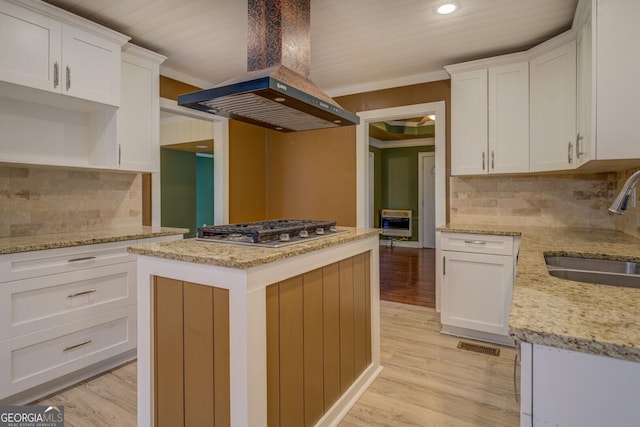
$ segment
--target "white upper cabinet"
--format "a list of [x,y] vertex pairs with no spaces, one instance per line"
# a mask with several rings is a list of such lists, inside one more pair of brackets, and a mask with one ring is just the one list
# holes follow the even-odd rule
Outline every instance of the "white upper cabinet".
[[44,90],[60,92],[61,88],[60,74],[61,64],[61,50],[62,24],[51,18],[7,2],[1,1],[0,8],[0,80]]
[[121,105],[117,113],[118,130],[117,134],[118,146],[117,161],[119,169],[144,172],[158,172],[160,147],[159,138],[159,65],[164,61],[165,57],[128,43],[123,49],[122,58],[122,76]]
[[116,106],[120,105],[120,83],[121,45],[110,41],[96,35],[68,25],[63,25],[62,59],[62,93],[79,98]]
[[592,60],[593,62],[592,24],[590,10],[585,14],[584,22],[579,22],[576,44],[577,54],[577,124],[576,147],[576,166],[578,167],[595,158],[596,154],[594,148],[593,140],[595,121],[594,109],[591,107],[595,104],[592,98],[594,92],[592,89],[593,85]]
[[637,53],[640,30],[637,19],[640,14],[640,2],[619,0],[589,0],[584,2],[585,7],[579,20],[579,29],[578,40],[582,47],[579,51],[583,56],[579,63],[579,80],[582,76],[584,81],[579,87],[579,120],[585,120],[584,125],[578,129],[585,144],[586,160],[607,160],[636,159],[640,158],[640,142],[636,125],[638,118],[638,99],[640,99],[640,85],[638,81],[640,74],[640,57]]
[[552,50],[534,58],[530,62],[530,169],[533,172],[571,169],[575,168],[576,108],[576,42],[573,40]]
[[453,175],[529,172],[529,93],[528,62],[517,62],[466,71],[457,71],[460,66],[448,67],[452,81],[452,133],[451,150]]
[[451,171],[452,175],[482,174],[487,172],[488,114],[487,69],[481,69],[472,71],[453,73],[451,79],[451,109],[452,113],[451,142]]
[[86,100],[117,106],[120,100],[120,65],[121,47],[129,38],[120,34],[67,13],[47,4],[28,0],[20,3],[16,3],[8,0],[0,0],[0,81],[63,94]]
[[488,170],[492,173],[513,173],[529,171],[529,65],[527,61],[505,65],[489,68],[489,143]]

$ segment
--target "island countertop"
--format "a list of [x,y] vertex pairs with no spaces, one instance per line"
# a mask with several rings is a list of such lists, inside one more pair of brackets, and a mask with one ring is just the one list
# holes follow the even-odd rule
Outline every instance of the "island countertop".
[[523,341],[640,362],[640,289],[576,282],[557,278],[548,274],[544,258],[546,254],[640,261],[640,240],[624,233],[612,230],[483,225],[449,224],[437,230],[442,232],[491,234],[521,236],[521,241],[509,323],[510,334],[515,338]]
[[219,242],[212,242],[189,239],[177,241],[136,245],[128,248],[129,252],[139,255],[162,258],[166,259],[242,270],[289,258],[307,253],[380,234],[380,229],[360,229],[349,227],[338,227],[339,233],[334,235],[276,248],[251,246]]
[[23,252],[103,243],[159,237],[183,234],[188,233],[188,229],[181,228],[163,227],[141,226],[119,227],[108,228],[96,230],[58,233],[39,235],[12,237],[0,237],[0,255]]

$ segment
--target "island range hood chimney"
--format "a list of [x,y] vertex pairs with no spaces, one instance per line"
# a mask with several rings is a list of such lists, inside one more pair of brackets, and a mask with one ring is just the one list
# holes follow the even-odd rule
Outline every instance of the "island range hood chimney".
[[209,89],[181,95],[177,98],[179,105],[226,117],[283,132],[289,132],[357,125],[360,117],[343,109],[310,80],[310,0],[248,0],[248,26],[247,73]]

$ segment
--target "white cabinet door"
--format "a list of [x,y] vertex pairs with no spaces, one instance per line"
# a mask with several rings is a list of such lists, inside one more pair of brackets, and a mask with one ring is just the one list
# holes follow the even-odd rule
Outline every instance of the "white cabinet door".
[[158,172],[159,166],[159,64],[164,58],[145,50],[145,55],[154,55],[158,58],[153,61],[134,54],[139,48],[128,44],[122,54],[122,75],[121,104],[117,114],[118,124],[118,161],[120,169],[144,172]]
[[573,169],[575,164],[576,106],[576,45],[573,41],[530,60],[530,172]]
[[501,66],[488,68],[489,129],[488,148],[488,172],[493,173],[529,172],[529,62],[522,62]]
[[638,138],[638,99],[640,99],[640,85],[638,79],[640,75],[640,55],[637,54],[640,37],[640,26],[637,21],[640,14],[640,1],[597,0],[597,21],[595,25],[597,37],[595,52],[597,59],[596,79],[597,83],[597,159],[617,159],[640,158],[640,142]]
[[61,63],[61,24],[50,18],[7,2],[0,2],[0,80],[44,90],[59,92],[61,85],[60,77]]
[[447,251],[443,251],[444,260],[442,282],[442,310],[441,321],[443,325],[448,325],[502,335],[508,335],[508,317],[511,301],[512,293],[514,265],[513,256]]
[[451,83],[451,113],[452,117],[451,136],[451,171],[452,175],[482,174],[487,172],[487,141],[488,135],[487,128],[488,124],[487,91],[487,69],[470,71],[452,74]]
[[588,13],[579,29],[576,42],[577,54],[577,125],[576,148],[576,168],[590,160],[595,159],[596,155],[592,137],[595,118],[593,114],[593,110],[592,87],[593,83],[592,64],[593,57],[592,52],[592,26],[591,13]]
[[63,25],[62,56],[64,67],[62,71],[63,93],[79,98],[86,99],[111,105],[118,106],[120,101],[120,71],[121,47],[117,44],[88,32],[68,25]]
[[522,386],[522,391],[527,387],[532,389],[532,396],[521,395],[532,400],[532,414],[533,426],[599,427],[604,426],[636,426],[640,417],[640,405],[638,405],[640,392],[640,363],[574,351],[534,344],[531,365],[525,367],[525,358],[522,359],[522,369],[532,369],[531,384]]

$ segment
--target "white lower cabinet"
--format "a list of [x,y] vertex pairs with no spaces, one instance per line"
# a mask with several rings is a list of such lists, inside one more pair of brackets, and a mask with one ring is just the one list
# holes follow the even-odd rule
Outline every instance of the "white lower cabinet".
[[24,404],[129,360],[135,358],[137,341],[136,332],[136,257],[126,252],[127,247],[138,243],[182,239],[181,235],[161,237],[0,255],[0,404]]
[[521,368],[521,427],[528,426],[598,427],[603,426],[636,426],[640,417],[640,405],[638,405],[640,393],[640,363],[592,354],[523,342],[521,346],[522,361]]
[[513,289],[515,265],[515,256],[518,242],[511,236],[502,236],[449,233],[443,233],[441,238],[442,268],[441,284],[442,288],[441,314],[442,332],[501,344],[514,345],[513,339],[508,336],[508,321]]

